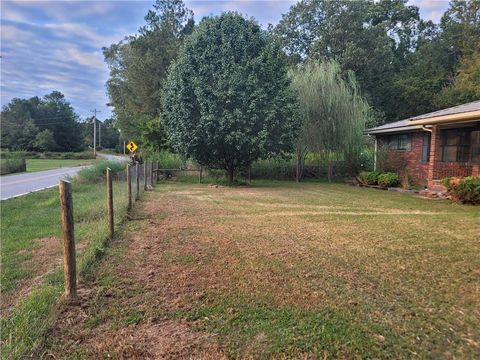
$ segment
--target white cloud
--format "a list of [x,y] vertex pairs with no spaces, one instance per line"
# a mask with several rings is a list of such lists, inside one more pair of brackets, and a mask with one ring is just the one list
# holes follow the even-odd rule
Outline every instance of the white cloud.
[[2,42],[9,41],[22,41],[27,42],[33,39],[35,35],[35,34],[27,30],[24,30],[18,27],[18,26],[1,23],[1,38]]
[[422,18],[427,20],[431,20],[435,23],[439,23],[441,18],[443,14],[447,9],[449,5],[449,0],[409,0],[409,4],[419,7],[421,16]]
[[103,71],[107,71],[107,66],[103,61],[103,57],[97,53],[91,52],[86,52],[82,51],[74,46],[72,46],[65,49],[57,50],[56,52],[58,56],[62,56],[66,61],[70,60],[70,61],[74,60],[77,64],[88,67],[88,68]]
[[43,25],[47,29],[53,30],[56,35],[60,37],[74,40],[76,39],[80,39],[84,40],[92,46],[98,47],[107,46],[112,43],[120,41],[124,37],[124,33],[119,33],[115,35],[106,35],[96,31],[90,27],[84,24],[76,23],[48,23]]
[[1,15],[2,19],[7,19],[12,21],[21,22],[26,22],[29,20],[28,19],[22,11],[19,11],[12,6],[10,6],[14,3],[7,1],[2,1],[1,4]]

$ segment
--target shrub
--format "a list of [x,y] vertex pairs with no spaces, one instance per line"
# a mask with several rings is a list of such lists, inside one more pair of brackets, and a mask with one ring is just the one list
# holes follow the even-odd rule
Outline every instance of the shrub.
[[390,172],[386,172],[388,173],[383,173],[378,176],[378,185],[385,187],[394,187],[398,186],[400,181],[399,177],[396,173]]
[[177,154],[174,154],[167,151],[163,151],[159,152],[152,152],[141,154],[150,161],[159,161],[160,168],[167,169],[178,169],[183,168],[187,165],[183,159]]
[[80,170],[78,174],[78,179],[82,182],[88,183],[92,183],[99,182],[104,180],[106,176],[106,169],[109,168],[111,169],[113,174],[119,173],[125,169],[126,164],[122,162],[104,160],[106,161],[101,161],[96,163],[93,167],[90,167]]
[[9,159],[1,159],[0,166],[0,175],[4,175],[13,173],[24,172],[26,171],[26,163],[25,159],[13,158]]
[[93,159],[94,157],[92,152],[90,151],[85,151],[81,152],[45,152],[41,154],[41,157],[47,159],[72,159],[76,160],[85,159]]
[[378,184],[378,178],[380,174],[379,172],[375,171],[361,171],[357,177],[357,179],[361,184],[366,185],[374,185]]
[[48,151],[44,152],[22,151],[11,151],[2,149],[0,156],[3,159],[23,158],[28,159],[73,159],[77,160],[84,159],[93,159],[94,157],[92,151],[72,152],[52,152]]
[[480,177],[469,176],[461,179],[453,177],[454,178],[446,178],[442,180],[442,184],[446,186],[453,200],[463,203],[480,204]]

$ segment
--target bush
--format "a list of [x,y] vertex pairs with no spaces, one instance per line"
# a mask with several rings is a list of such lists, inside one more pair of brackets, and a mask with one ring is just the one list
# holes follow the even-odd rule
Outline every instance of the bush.
[[13,158],[11,159],[1,159],[0,164],[0,175],[4,175],[13,173],[24,172],[26,171],[26,163],[25,159]]
[[36,154],[32,152],[22,151],[11,151],[7,149],[2,149],[0,154],[0,158],[3,159],[19,159],[21,158],[26,159],[31,158],[32,154]]
[[125,169],[126,163],[115,161],[104,160],[106,161],[101,161],[96,163],[95,166],[87,168],[80,170],[78,174],[78,178],[81,182],[88,183],[92,183],[99,182],[104,180],[106,176],[106,169],[110,168],[113,174],[119,173]]
[[379,172],[375,171],[364,171],[360,172],[357,178],[357,179],[361,184],[366,185],[377,185],[378,183],[378,178],[380,174]]
[[77,160],[86,159],[94,159],[92,151],[72,152],[52,152],[48,151],[44,152],[22,151],[11,151],[2,149],[1,156],[2,160],[3,159],[23,158],[28,159],[71,159]]
[[47,152],[40,154],[41,158],[50,159],[71,159],[75,160],[88,159],[93,159],[94,157],[92,152],[90,151],[85,151],[81,152]]
[[463,203],[480,204],[480,177],[469,176],[461,179],[453,177],[454,178],[446,178],[442,180],[442,184],[447,187],[449,193],[452,197],[452,200],[457,201]]
[[183,168],[187,165],[183,159],[177,154],[175,154],[165,151],[159,152],[154,152],[142,154],[142,156],[150,161],[159,161],[160,168],[165,169],[178,169]]
[[378,185],[385,187],[394,187],[398,186],[400,181],[399,177],[396,173],[390,172],[386,172],[388,173],[383,173],[378,176]]

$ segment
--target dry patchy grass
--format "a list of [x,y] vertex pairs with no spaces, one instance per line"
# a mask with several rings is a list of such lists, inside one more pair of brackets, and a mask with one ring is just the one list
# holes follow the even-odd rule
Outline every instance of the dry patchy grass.
[[48,353],[58,357],[97,358],[109,356],[116,358],[282,358],[286,357],[305,358],[474,358],[480,356],[480,212],[478,208],[419,199],[408,196],[335,184],[296,184],[276,182],[260,184],[256,187],[230,188],[174,183],[161,184],[151,193],[99,269],[95,282],[82,284],[82,306],[66,308],[51,335]]

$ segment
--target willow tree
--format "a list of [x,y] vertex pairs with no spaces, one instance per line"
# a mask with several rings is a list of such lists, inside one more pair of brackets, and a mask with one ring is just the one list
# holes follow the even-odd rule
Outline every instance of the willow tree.
[[302,118],[302,130],[297,140],[297,182],[301,177],[306,151],[313,151],[323,155],[328,162],[328,180],[332,179],[333,160],[335,155],[342,154],[347,162],[353,164],[358,157],[362,143],[362,133],[370,113],[370,108],[368,104],[359,93],[359,88],[354,74],[350,72],[342,73],[340,66],[336,61],[323,62],[309,61],[304,64],[299,65],[291,71],[291,85],[297,96]]

